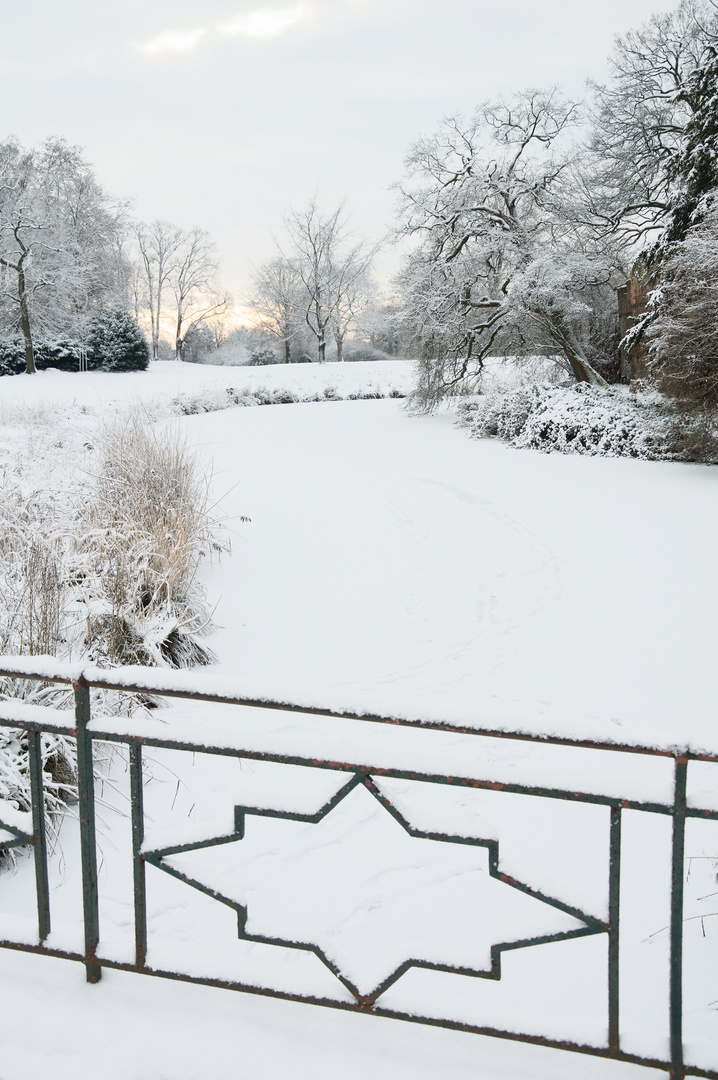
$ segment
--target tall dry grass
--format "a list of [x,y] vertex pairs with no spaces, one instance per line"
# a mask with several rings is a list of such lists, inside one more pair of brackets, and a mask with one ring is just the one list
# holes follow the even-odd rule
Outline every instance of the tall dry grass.
[[[197,454],[175,428],[156,429],[137,411],[97,429],[91,464],[60,488],[33,463],[31,487],[22,471],[0,475],[0,652],[36,655],[48,654],[67,658],[85,656],[100,663],[182,667],[210,663],[213,657],[201,639],[210,626],[210,612],[196,573],[204,555],[222,548],[208,509],[209,478]],[[48,793],[46,807],[51,818],[72,795],[75,771],[75,745],[69,740],[44,740],[43,757]],[[0,731],[0,799],[10,799],[23,809],[29,804],[29,781],[26,744],[14,734]],[[0,697],[51,701],[58,707],[72,703],[62,691],[21,680],[0,680]],[[102,711],[117,711],[119,695],[106,695],[94,703]]]
[[88,533],[95,551],[96,573],[106,601],[105,610],[90,619],[89,645],[107,650],[108,659],[116,663],[136,662],[181,667],[210,662],[211,655],[198,639],[208,625],[209,613],[204,594],[196,581],[199,563],[206,554],[217,548],[216,527],[208,514],[209,478],[198,457],[175,427],[158,431],[135,415],[104,427],[98,444],[94,478],[95,499],[88,511]]

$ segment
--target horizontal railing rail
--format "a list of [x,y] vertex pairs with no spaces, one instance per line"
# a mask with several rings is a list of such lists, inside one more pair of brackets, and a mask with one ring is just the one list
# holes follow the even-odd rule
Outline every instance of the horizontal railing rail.
[[[0,727],[16,729],[27,738],[32,828],[24,816],[0,811],[0,830],[11,839],[0,842],[3,847],[33,846],[37,908],[37,942],[0,941],[0,946],[84,962],[88,981],[99,982],[103,966],[487,1035],[590,1055],[667,1071],[672,1080],[695,1076],[718,1080],[718,1071],[685,1063],[683,1043],[683,952],[685,829],[688,818],[718,820],[718,810],[687,805],[688,762],[718,762],[718,754],[687,748],[663,748],[469,726],[436,721],[358,713],[237,694],[229,684],[212,694],[186,674],[146,669],[112,669],[66,665],[46,658],[0,658],[0,676],[73,686],[74,713],[11,699],[0,701]],[[468,844],[487,849],[489,876],[581,921],[578,929],[494,945],[487,971],[409,958],[370,993],[361,992],[352,979],[315,944],[253,934],[247,931],[247,909],[177,870],[168,859],[180,852],[243,839],[247,815],[319,823],[358,786],[366,790],[411,836],[441,842]],[[328,758],[306,751],[205,741],[160,734],[138,719],[124,731],[104,717],[92,721],[90,688],[204,702],[456,734],[484,739],[504,739],[543,745],[672,759],[672,794],[664,799],[628,799],[618,795],[444,773],[359,760],[359,754]],[[384,777],[605,806],[609,811],[608,917],[602,920],[508,875],[501,870],[498,841],[415,828],[375,783]],[[597,934],[607,936],[606,1000],[608,1021],[605,1044],[600,1046],[403,1011],[382,1003],[382,995],[412,967],[488,979],[501,978],[501,957],[506,951]],[[147,746],[328,770],[346,777],[346,784],[315,814],[300,814],[248,806],[236,807],[234,833],[174,847],[151,850],[145,848],[143,753]],[[146,866],[150,864],[236,910],[242,940],[309,952],[319,958],[350,994],[352,1000],[337,1000],[241,982],[164,970],[148,963]],[[621,844],[623,812],[628,809],[672,817],[669,1012],[670,1056],[665,1059],[628,1052],[621,1044],[620,973]],[[127,745],[129,754],[135,954],[133,964],[98,956],[100,939],[93,743],[107,742]],[[60,734],[76,739],[78,806],[83,900],[84,950],[80,953],[50,947],[51,913],[42,754],[42,733]]]

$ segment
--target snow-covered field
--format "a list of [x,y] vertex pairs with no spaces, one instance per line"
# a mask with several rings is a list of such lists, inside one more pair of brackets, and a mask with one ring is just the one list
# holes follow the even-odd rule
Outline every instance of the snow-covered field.
[[[399,400],[347,400],[216,411],[225,390],[287,389],[300,398],[406,393],[411,367],[398,362],[247,369],[158,364],[139,375],[50,374],[0,379],[0,463],[12,461],[18,445],[52,447],[61,465],[103,414],[140,401],[159,424],[178,423],[211,461],[217,510],[232,538],[232,554],[201,571],[218,628],[209,642],[220,662],[191,678],[253,694],[327,707],[615,741],[718,750],[713,643],[718,581],[714,572],[718,471],[698,466],[541,454],[468,439],[449,414],[412,418]],[[652,1071],[467,1035],[106,971],[99,986],[86,986],[80,965],[7,952],[0,954],[2,1077],[94,1077],[158,1080],[353,1076],[523,1078],[648,1076]],[[481,969],[493,942],[572,929],[571,918],[488,879],[485,849],[410,839],[365,790],[354,790],[318,825],[250,819],[247,843],[181,855],[177,867],[250,907],[251,932],[319,943],[366,993],[410,954]],[[156,713],[144,723],[172,732],[328,758],[574,789],[670,803],[670,762],[362,724],[295,717],[185,704]],[[593,918],[606,918],[607,810],[497,793],[456,792],[393,780],[380,789],[417,828],[498,840],[502,869]],[[432,972],[409,974],[387,992],[387,1005],[599,1044],[605,1036],[605,934],[507,952],[500,982]],[[333,773],[148,751],[148,842],[156,847],[229,832],[236,803],[312,814],[344,784]],[[622,1038],[629,1052],[666,1056],[669,818],[624,812]],[[237,941],[235,913],[150,867],[150,947],[159,966],[183,961],[191,971],[297,989],[342,999],[345,989],[313,956]],[[715,893],[718,824],[688,822],[686,1038],[690,1059],[716,1069],[718,906]],[[131,957],[126,770],[119,755],[100,794],[101,914],[105,955]],[[78,947],[77,824],[68,817],[51,869],[57,942]],[[2,880],[3,909],[19,934],[33,898],[29,862]],[[716,767],[691,765],[688,778],[694,805],[718,806]],[[210,401],[211,413],[182,405]],[[492,916],[473,926],[477,909]],[[284,855],[275,867],[265,851]]]

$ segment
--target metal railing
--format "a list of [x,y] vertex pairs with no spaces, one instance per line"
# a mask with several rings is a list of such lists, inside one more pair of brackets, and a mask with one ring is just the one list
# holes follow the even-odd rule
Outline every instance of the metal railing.
[[[689,761],[718,762],[718,755],[597,741],[465,727],[455,724],[351,713],[219,693],[199,692],[158,682],[158,671],[125,684],[127,674],[90,668],[80,675],[33,666],[25,657],[15,666],[4,657],[0,675],[45,682],[72,683],[74,690],[74,723],[63,723],[64,711],[0,702],[0,726],[25,732],[27,739],[32,808],[32,834],[0,818],[0,827],[15,838],[3,846],[33,845],[37,903],[38,943],[0,940],[0,946],[84,962],[89,983],[99,982],[103,966],[513,1040],[664,1070],[674,1080],[695,1076],[718,1080],[718,1071],[684,1063],[683,1041],[683,950],[685,830],[687,818],[718,819],[718,811],[687,806],[687,774]],[[162,863],[169,855],[227,841],[227,836],[153,851],[144,850],[143,750],[146,746],[301,766],[347,774],[347,783],[315,814],[298,814],[247,806],[235,808],[235,839],[242,839],[247,814],[318,823],[352,790],[362,784],[412,837],[476,845],[487,849],[490,876],[582,921],[580,929],[492,946],[490,971],[408,959],[371,994],[363,994],[317,945],[249,934],[246,929],[247,909]],[[673,799],[664,803],[625,799],[617,796],[433,773],[247,747],[237,748],[159,736],[98,729],[99,719],[91,727],[90,687],[233,705],[473,736],[671,759],[673,763]],[[607,806],[610,813],[608,919],[600,920],[517,880],[500,870],[498,842],[417,829],[407,821],[373,781],[383,777]],[[381,995],[412,967],[493,979],[501,978],[501,956],[504,951],[595,934],[607,934],[607,1037],[603,1047],[430,1016],[419,1016],[381,1005]],[[333,1000],[240,982],[161,970],[147,964],[147,908],[145,874],[148,862],[236,909],[240,939],[314,952],[351,993],[352,1001]],[[622,1050],[619,994],[622,813],[626,808],[672,818],[669,1010],[670,1057],[664,1060]],[[120,743],[128,746],[130,778],[135,952],[134,964],[97,956],[100,939],[93,763],[94,742]],[[44,732],[76,739],[85,949],[81,954],[47,946],[51,926],[41,740]]]

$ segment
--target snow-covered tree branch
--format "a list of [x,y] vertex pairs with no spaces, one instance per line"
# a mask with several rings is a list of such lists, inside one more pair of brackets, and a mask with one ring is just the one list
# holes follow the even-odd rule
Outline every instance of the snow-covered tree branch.
[[576,205],[579,198],[573,177],[572,154],[562,145],[578,120],[578,107],[555,91],[526,91],[510,100],[482,106],[468,122],[457,117],[447,120],[434,136],[417,141],[407,160],[409,180],[402,185],[401,233],[418,241],[402,275],[407,317],[422,354],[418,399],[426,408],[479,376],[489,353],[547,352],[558,357],[577,380],[599,385],[604,381],[590,360],[580,338],[578,323],[589,312],[597,290],[608,288],[616,268],[614,255],[577,222]]

